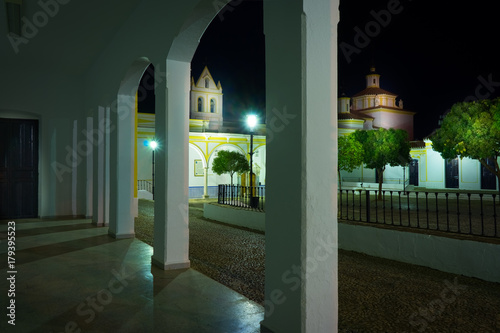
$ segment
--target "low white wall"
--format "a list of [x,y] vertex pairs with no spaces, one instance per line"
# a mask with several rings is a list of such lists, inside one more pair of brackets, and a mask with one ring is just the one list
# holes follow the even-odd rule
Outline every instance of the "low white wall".
[[226,223],[249,228],[262,231],[265,231],[265,212],[258,212],[241,209],[234,208],[230,206],[226,206],[222,207],[214,204],[206,203],[204,205],[204,217],[210,219]]
[[153,200],[153,194],[145,190],[138,190],[138,199],[142,199]]
[[399,231],[367,226],[339,223],[338,227],[339,235],[339,248],[364,253],[370,255],[428,267],[451,273],[480,278],[487,281],[500,282],[500,245],[480,242],[428,235],[417,233]]
[[[339,248],[346,250],[364,253],[369,255],[428,267],[455,274],[479,278],[487,281],[500,282],[500,245],[488,243],[437,236],[368,226],[342,223],[338,223]],[[258,230],[265,231],[265,213],[256,212],[211,204],[204,204],[204,216],[210,219]]]

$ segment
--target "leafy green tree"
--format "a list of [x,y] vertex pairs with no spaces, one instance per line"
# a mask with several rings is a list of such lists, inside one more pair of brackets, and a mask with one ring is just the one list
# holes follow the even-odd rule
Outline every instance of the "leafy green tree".
[[343,170],[347,172],[351,172],[355,169],[363,164],[363,147],[361,143],[356,140],[354,136],[349,135],[347,136],[340,136],[338,139],[338,175],[339,179],[340,189],[342,189],[342,185],[341,180],[340,171]]
[[382,200],[382,192],[383,174],[387,165],[394,166],[402,166],[406,165],[411,161],[410,152],[411,147],[408,138],[408,133],[400,129],[387,129],[381,128],[377,130],[359,130],[353,133],[354,138],[362,144],[364,153],[363,156],[363,161],[367,168],[376,169],[378,174],[379,191],[377,199]]
[[[433,149],[439,152],[444,159],[453,159],[457,157],[461,158],[465,157],[479,160],[481,164],[496,176],[500,182],[500,170],[498,162],[498,158],[500,154],[500,98],[492,100],[484,100],[469,102],[463,102],[454,104],[449,112],[445,117],[440,127],[431,138]],[[494,162],[494,166],[489,166],[486,159],[492,159]]]
[[229,173],[231,178],[231,185],[233,185],[233,177],[234,173],[244,173],[249,171],[249,163],[245,156],[239,152],[224,150],[222,150],[217,153],[217,157],[214,158],[212,165],[212,171],[219,175]]

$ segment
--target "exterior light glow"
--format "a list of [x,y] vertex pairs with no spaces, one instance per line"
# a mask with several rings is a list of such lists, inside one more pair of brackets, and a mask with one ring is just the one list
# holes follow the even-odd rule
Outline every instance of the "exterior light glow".
[[154,141],[150,141],[149,144],[149,146],[153,151],[157,148],[158,144],[157,142],[153,140]]
[[251,130],[253,130],[257,124],[258,120],[256,116],[254,115],[248,115],[246,120],[247,124]]

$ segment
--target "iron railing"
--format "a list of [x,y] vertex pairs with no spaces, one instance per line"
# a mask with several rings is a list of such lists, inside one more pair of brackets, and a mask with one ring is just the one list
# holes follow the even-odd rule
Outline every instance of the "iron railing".
[[140,190],[145,190],[151,193],[152,193],[152,180],[138,180],[137,189]]
[[218,185],[218,203],[246,209],[260,211],[264,211],[265,199],[265,187],[263,186],[249,187],[251,186],[229,185]]
[[441,231],[462,234],[476,235],[490,237],[500,237],[500,231],[498,226],[497,215],[498,206],[497,195],[492,193],[451,192],[382,191],[382,200],[376,200],[380,191],[360,190],[341,190],[338,197],[339,219],[413,228]]

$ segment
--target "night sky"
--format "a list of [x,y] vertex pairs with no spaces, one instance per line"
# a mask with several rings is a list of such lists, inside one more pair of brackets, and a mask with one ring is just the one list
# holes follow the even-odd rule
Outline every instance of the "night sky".
[[[365,76],[373,63],[381,77],[381,87],[396,94],[403,99],[405,109],[416,112],[415,121],[415,139],[422,139],[438,126],[439,117],[456,102],[478,98],[491,98],[500,96],[500,58],[497,51],[499,27],[494,2],[485,0],[447,3],[413,0],[372,0],[368,1],[341,1],[340,8],[338,69],[339,73],[339,92],[351,96],[365,88]],[[224,120],[236,121],[242,118],[241,114],[250,111],[263,113],[265,108],[265,59],[262,8],[262,1],[246,1],[231,6],[214,19],[204,35],[192,62],[192,73],[196,80],[207,64],[215,80],[221,82],[224,95]]]

